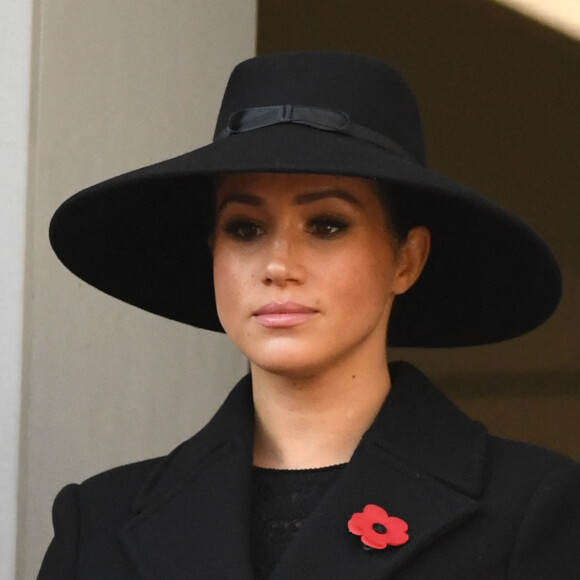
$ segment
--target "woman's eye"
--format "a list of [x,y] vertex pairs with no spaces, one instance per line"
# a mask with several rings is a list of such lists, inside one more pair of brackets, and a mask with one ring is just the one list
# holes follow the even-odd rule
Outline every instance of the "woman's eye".
[[238,220],[226,224],[224,228],[225,231],[232,236],[243,241],[247,241],[252,240],[264,233],[263,228],[257,224],[250,221]]
[[314,235],[322,237],[332,237],[344,231],[348,226],[347,222],[343,220],[335,218],[318,218],[311,221],[309,225],[309,229]]

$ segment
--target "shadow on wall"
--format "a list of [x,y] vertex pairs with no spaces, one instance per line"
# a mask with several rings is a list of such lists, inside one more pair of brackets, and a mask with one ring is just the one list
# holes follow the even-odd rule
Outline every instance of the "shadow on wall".
[[580,357],[580,261],[576,252],[580,245],[580,229],[576,224],[580,211],[580,116],[577,109],[580,92],[580,43],[489,0],[402,0],[312,1],[260,0],[258,24],[258,54],[307,49],[333,49],[353,51],[385,59],[401,71],[415,91],[420,104],[431,167],[477,189],[522,217],[548,242],[561,264],[564,277],[564,294],[560,308],[550,321],[528,335],[497,345],[471,348],[431,351],[397,349],[390,353],[390,359],[403,358],[418,364],[471,415],[484,421],[494,433],[547,445],[580,459]]

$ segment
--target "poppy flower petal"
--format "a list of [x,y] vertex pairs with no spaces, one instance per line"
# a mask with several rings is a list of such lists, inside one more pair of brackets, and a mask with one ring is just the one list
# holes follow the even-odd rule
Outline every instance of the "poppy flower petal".
[[348,523],[348,528],[350,532],[357,535],[361,535],[365,529],[367,525],[367,521],[365,517],[360,513],[355,513],[351,518]]
[[373,535],[369,534],[361,535],[361,542],[366,545],[374,549],[382,549],[386,548],[388,544],[387,539],[383,536],[377,539]]
[[375,523],[380,522],[386,521],[389,516],[385,510],[379,506],[373,504],[369,504],[363,509],[363,513],[368,517],[373,519]]

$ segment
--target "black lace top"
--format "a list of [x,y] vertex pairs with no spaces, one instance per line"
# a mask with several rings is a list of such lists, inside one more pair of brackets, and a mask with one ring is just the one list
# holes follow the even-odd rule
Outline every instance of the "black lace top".
[[279,560],[283,552],[326,491],[336,479],[344,465],[335,465],[321,468],[298,470],[283,470],[254,467],[253,478],[252,519],[252,544],[255,580],[266,580]]

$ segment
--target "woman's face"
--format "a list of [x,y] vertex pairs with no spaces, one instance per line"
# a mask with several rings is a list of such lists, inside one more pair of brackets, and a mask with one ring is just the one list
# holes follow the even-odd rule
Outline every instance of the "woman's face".
[[273,373],[291,376],[309,376],[323,371],[330,365],[352,362],[374,356],[385,357],[385,342],[388,318],[394,296],[406,290],[415,280],[409,282],[403,244],[395,242],[385,224],[384,210],[378,198],[377,184],[370,180],[331,175],[257,173],[240,173],[221,176],[216,185],[217,209],[216,226],[211,242],[213,254],[215,292],[219,318],[226,332],[252,364]]

